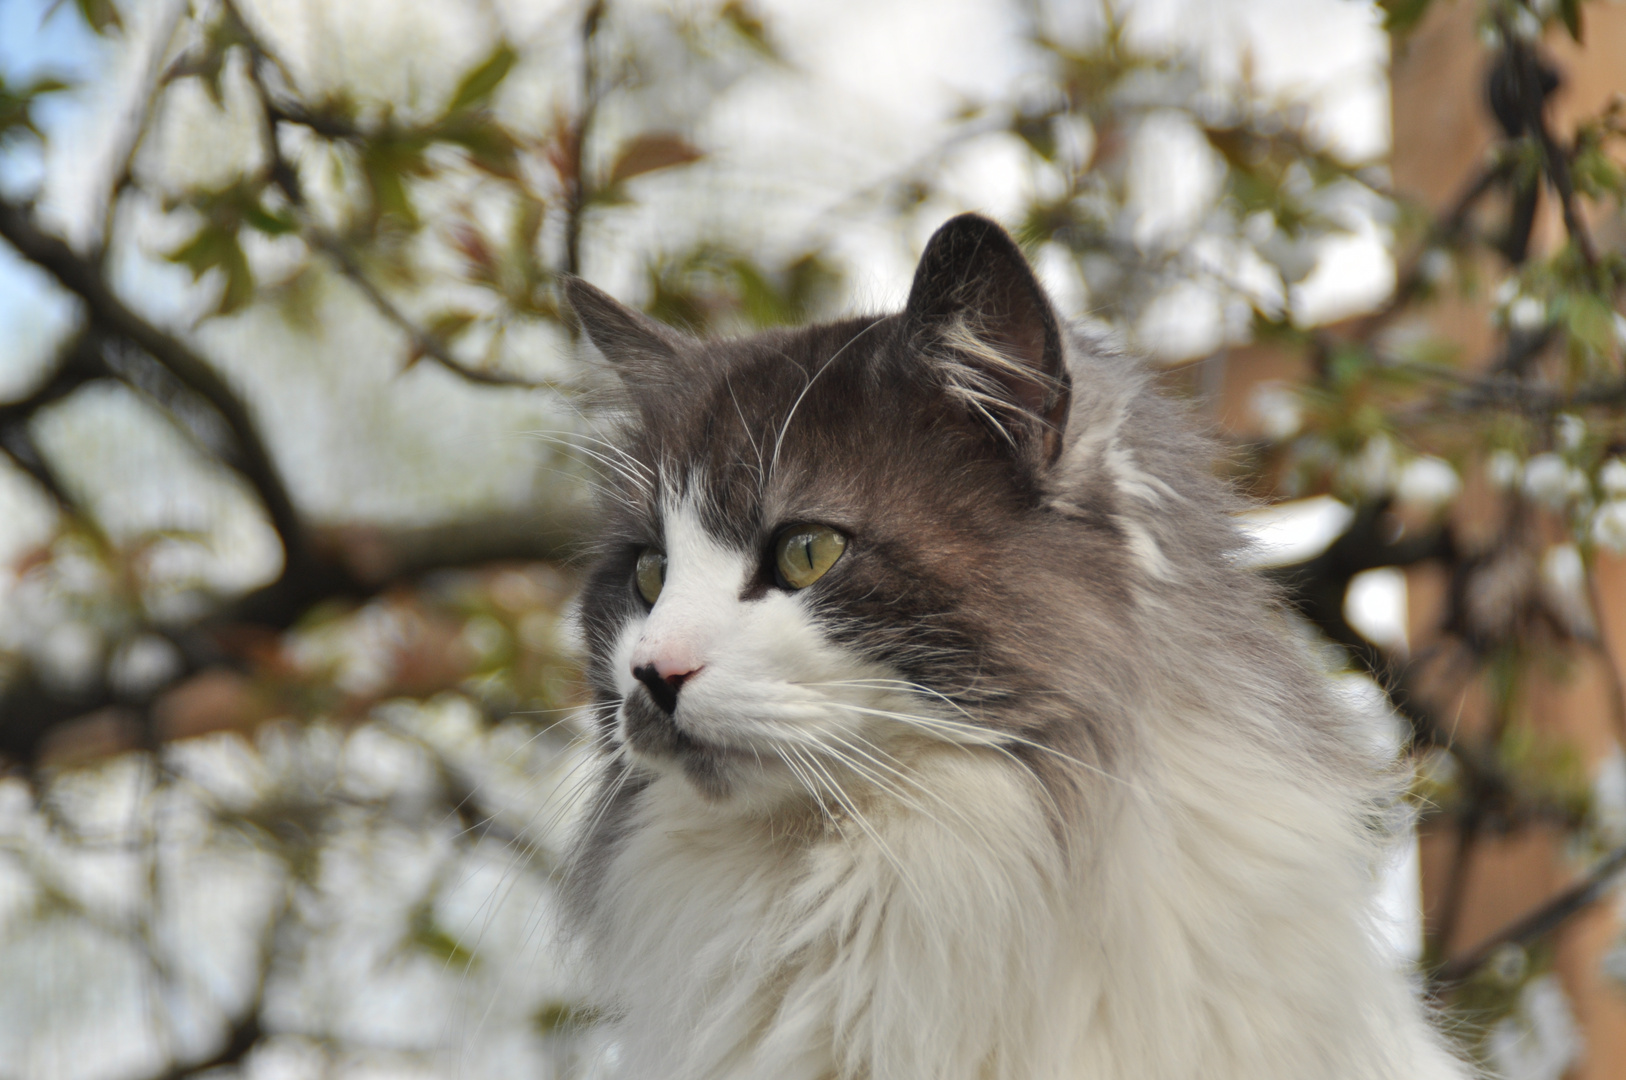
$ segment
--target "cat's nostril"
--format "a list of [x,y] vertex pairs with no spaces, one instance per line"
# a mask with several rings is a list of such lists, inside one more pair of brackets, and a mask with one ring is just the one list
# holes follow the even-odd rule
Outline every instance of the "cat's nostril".
[[677,672],[664,677],[653,663],[632,669],[632,675],[645,686],[654,702],[666,713],[671,714],[676,711],[678,691],[686,680],[693,675],[695,671]]

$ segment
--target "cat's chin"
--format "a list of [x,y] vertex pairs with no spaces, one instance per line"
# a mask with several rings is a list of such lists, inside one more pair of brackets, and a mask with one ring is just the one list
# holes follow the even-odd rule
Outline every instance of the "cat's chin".
[[619,734],[635,762],[653,774],[678,774],[709,802],[754,802],[785,785],[786,777],[774,776],[773,757],[753,750],[726,746],[694,736],[681,728],[673,718],[639,701],[623,705]]
[[728,806],[748,816],[757,812],[772,813],[793,800],[800,793],[788,771],[775,769],[767,762],[750,752],[693,743],[691,747],[676,751],[664,749],[653,752],[639,749],[630,742],[626,745],[635,764],[652,775],[669,777],[696,793],[705,803]]

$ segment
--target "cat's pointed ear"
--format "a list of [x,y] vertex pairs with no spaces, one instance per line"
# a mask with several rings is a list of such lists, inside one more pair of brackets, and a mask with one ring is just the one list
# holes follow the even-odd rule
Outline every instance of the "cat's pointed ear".
[[905,314],[911,344],[936,365],[949,391],[991,427],[993,433],[1037,469],[1051,465],[1059,455],[1072,392],[1058,321],[1041,286],[1014,240],[995,222],[975,214],[962,214],[945,223],[930,239],[916,271]]
[[625,306],[606,293],[572,274],[563,278],[563,293],[588,338],[625,380],[639,384],[662,383],[679,378],[686,350],[683,336],[642,313]]

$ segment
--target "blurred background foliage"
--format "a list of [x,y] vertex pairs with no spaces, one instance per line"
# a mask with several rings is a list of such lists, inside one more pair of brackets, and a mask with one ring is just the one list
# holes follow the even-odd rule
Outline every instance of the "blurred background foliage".
[[[1153,29],[1159,4],[995,3],[941,8],[969,67],[953,80],[897,60],[900,36],[930,26],[905,4],[812,11],[729,0],[317,5],[286,0],[0,0],[0,640],[0,1077],[178,1077],[218,1069],[258,1075],[594,1076],[614,1065],[580,1004],[549,912],[550,876],[580,779],[578,647],[568,616],[599,453],[583,410],[600,378],[559,304],[559,275],[583,274],[686,330],[729,334],[897,302],[919,244],[952,211],[993,210],[1020,236],[1063,308],[1143,349],[1228,444],[1227,473],[1284,512],[1253,515],[1266,572],[1403,732],[1426,851],[1424,941],[1402,940],[1469,1053],[1508,1076],[1611,1075],[1596,1031],[1577,1039],[1574,988],[1555,978],[1555,934],[1603,899],[1626,858],[1626,700],[1608,633],[1626,576],[1610,569],[1626,547],[1625,105],[1556,130],[1545,100],[1562,82],[1545,41],[1583,41],[1591,5],[1572,0],[1338,0],[1311,20],[1397,48],[1447,6],[1487,63],[1464,91],[1499,124],[1492,149],[1444,207],[1398,193],[1382,140],[1350,138],[1328,106],[1259,79],[1250,45],[1211,48]],[[1473,852],[1535,828],[1557,845],[1564,887],[1471,939]],[[1554,733],[1530,687],[1560,682],[1587,658],[1602,664],[1605,753]],[[1434,606],[1373,615],[1409,582],[1438,584]],[[1626,979],[1626,951],[1602,948],[1587,963]],[[1466,307],[1479,330],[1465,337],[1436,315]],[[1290,22],[1310,9],[1263,5],[1254,17]],[[819,52],[819,19],[852,27]]]

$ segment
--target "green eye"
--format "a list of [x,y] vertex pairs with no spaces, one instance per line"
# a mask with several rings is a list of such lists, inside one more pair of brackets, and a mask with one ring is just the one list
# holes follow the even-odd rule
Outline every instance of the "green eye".
[[665,556],[653,550],[646,549],[639,555],[636,566],[635,578],[638,589],[643,598],[652,605],[656,602],[663,588],[667,560]]
[[776,544],[776,569],[782,585],[792,589],[802,589],[816,582],[839,560],[847,544],[847,538],[839,532],[826,526],[804,525],[791,527],[781,535]]

